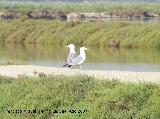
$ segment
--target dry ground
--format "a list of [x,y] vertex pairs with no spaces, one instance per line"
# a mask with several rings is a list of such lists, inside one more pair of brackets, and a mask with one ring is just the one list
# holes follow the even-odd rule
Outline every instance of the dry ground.
[[32,76],[41,76],[49,74],[54,75],[84,75],[93,76],[99,79],[111,79],[115,78],[119,79],[123,81],[134,81],[139,82],[144,81],[155,82],[159,82],[160,80],[160,72],[138,72],[120,71],[108,71],[92,70],[88,70],[70,69],[63,68],[49,67],[44,66],[26,65],[10,65],[6,66],[0,66],[0,75],[12,77],[18,77],[23,75]]

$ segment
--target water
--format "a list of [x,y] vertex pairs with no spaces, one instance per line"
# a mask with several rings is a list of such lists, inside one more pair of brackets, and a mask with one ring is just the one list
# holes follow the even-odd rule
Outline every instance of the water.
[[[86,61],[82,66],[83,69],[102,70],[110,70],[108,71],[115,70],[128,71],[132,71],[149,72],[147,71],[159,72],[160,70],[160,52],[159,54],[160,49],[153,49],[149,48],[143,49],[138,48],[134,49],[129,49],[119,48],[121,49],[113,48],[101,48],[89,47],[90,51],[87,51],[86,55],[87,57]],[[68,49],[63,46],[44,46],[26,45],[28,46],[22,45],[12,45],[6,44],[8,45],[1,45],[0,48],[0,64],[5,64],[9,63],[18,64],[28,64],[44,66],[57,67],[62,67],[62,66],[65,62],[64,60],[67,55],[68,51]]]

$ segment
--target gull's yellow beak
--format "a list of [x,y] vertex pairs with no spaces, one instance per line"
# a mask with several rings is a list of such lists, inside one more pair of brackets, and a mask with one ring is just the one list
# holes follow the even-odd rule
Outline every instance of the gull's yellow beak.
[[85,50],[89,50],[89,48],[85,48]]
[[69,46],[64,46],[67,47]]

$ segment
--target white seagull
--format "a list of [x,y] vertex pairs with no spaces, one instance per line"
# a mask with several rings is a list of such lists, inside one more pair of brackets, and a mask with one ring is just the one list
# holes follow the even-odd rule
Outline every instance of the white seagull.
[[69,63],[68,67],[75,66],[80,66],[80,70],[81,68],[80,64],[81,66],[82,62],[83,64],[86,58],[85,50],[89,50],[87,48],[83,47],[81,47],[80,50],[80,55],[79,55],[73,59],[72,58],[72,62]]
[[69,52],[66,62],[66,64],[62,66],[64,67],[68,67],[69,65],[72,61],[72,59],[73,59],[77,56],[75,51],[75,47],[74,44],[69,44],[68,46],[64,46],[69,48]]

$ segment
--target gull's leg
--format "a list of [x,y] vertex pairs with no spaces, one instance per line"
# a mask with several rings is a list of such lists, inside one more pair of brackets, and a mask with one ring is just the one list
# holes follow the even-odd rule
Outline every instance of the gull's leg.
[[72,69],[73,69],[73,66],[69,67]]
[[69,68],[72,69],[74,67],[71,65],[69,65]]
[[75,68],[73,64],[71,68],[74,69]]
[[77,69],[79,69],[79,65],[77,65]]
[[81,65],[79,65],[79,69],[82,69]]

